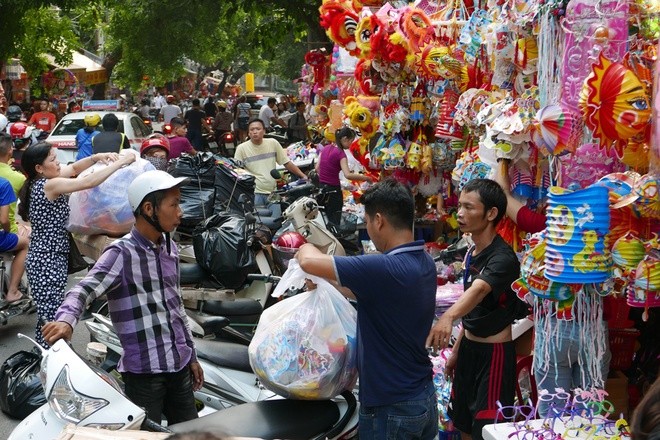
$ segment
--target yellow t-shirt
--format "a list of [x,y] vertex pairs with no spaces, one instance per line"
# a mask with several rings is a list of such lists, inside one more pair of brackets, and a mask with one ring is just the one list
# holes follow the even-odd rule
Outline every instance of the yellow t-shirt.
[[[20,190],[23,186],[26,179],[25,175],[15,170],[6,163],[0,162],[0,177],[7,179],[10,183],[14,192],[17,197]],[[9,205],[9,222],[11,226],[10,232],[16,234],[18,231],[18,225],[15,220],[16,202]]]
[[256,182],[255,193],[265,194],[269,194],[276,189],[276,182],[270,175],[270,171],[276,168],[277,164],[284,165],[290,161],[284,150],[276,140],[265,137],[260,145],[255,145],[251,140],[238,145],[234,157],[243,162],[245,168],[255,176]]

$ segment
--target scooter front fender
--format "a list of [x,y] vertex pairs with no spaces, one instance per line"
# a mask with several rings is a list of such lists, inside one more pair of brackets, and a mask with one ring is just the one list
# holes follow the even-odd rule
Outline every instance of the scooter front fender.
[[22,421],[9,435],[8,440],[56,440],[66,425],[66,423],[56,416],[50,407],[48,403],[45,403]]

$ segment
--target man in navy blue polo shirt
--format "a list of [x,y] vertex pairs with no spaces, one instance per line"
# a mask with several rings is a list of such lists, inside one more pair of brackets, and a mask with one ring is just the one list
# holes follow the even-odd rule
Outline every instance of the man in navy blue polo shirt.
[[343,257],[325,255],[310,244],[303,245],[296,256],[305,272],[337,282],[343,294],[358,299],[358,366],[360,382],[360,407],[359,438],[364,439],[407,438],[432,439],[437,437],[437,402],[432,377],[432,367],[424,344],[431,327],[434,315],[436,284],[436,269],[432,258],[424,251],[424,241],[413,241],[414,201],[412,194],[407,187],[391,179],[376,184],[365,192],[360,201],[364,205],[367,232],[381,254]]

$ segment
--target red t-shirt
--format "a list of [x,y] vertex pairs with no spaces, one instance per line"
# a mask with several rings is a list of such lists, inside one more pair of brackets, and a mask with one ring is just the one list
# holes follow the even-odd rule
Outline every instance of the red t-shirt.
[[177,158],[183,153],[190,153],[193,151],[193,147],[187,138],[182,136],[175,136],[170,138],[169,137],[170,146],[169,159]]
[[46,111],[42,111],[40,112],[34,113],[28,122],[28,125],[35,125],[36,128],[44,131],[51,132],[56,124],[56,117],[53,113]]
[[518,212],[516,216],[516,223],[520,229],[526,232],[530,233],[534,233],[542,231],[546,226],[546,215],[538,213],[532,210],[526,206],[523,206]]

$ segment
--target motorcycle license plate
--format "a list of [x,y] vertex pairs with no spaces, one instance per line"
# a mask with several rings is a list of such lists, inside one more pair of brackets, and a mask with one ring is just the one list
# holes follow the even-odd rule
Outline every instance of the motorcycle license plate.
[[218,147],[218,146],[217,142],[213,141],[212,141],[208,143],[209,148],[212,149],[217,149]]

